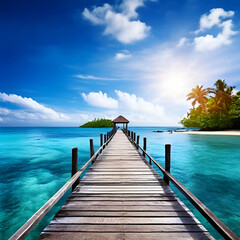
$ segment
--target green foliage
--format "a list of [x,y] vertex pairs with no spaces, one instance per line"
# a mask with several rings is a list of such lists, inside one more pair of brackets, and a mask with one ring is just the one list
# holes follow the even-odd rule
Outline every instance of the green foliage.
[[[209,89],[208,87],[209,94],[213,94],[206,99],[206,107],[204,107],[199,100],[199,93],[197,96],[196,91],[199,87],[197,86],[191,93],[187,95],[189,101],[189,96],[193,96],[191,98],[193,101],[193,108],[190,109],[185,118],[180,121],[180,125],[181,124],[186,127],[198,127],[202,130],[210,130],[233,129],[240,129],[240,92],[234,95],[233,92],[234,87],[227,85],[224,80],[218,80],[215,84],[216,89]],[[199,107],[195,108],[195,103],[199,103]],[[205,91],[201,88],[201,92]],[[203,96],[206,97],[206,94]]]
[[112,128],[114,126],[113,122],[111,120],[107,119],[95,119],[92,121],[90,121],[86,123],[79,127],[86,128],[109,128],[107,127]]

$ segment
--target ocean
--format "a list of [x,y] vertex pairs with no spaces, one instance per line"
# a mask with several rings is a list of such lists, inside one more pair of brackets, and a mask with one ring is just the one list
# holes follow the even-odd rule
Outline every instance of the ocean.
[[[60,189],[71,176],[71,149],[77,146],[79,150],[79,168],[85,164],[90,157],[89,138],[93,138],[95,151],[100,147],[100,133],[104,134],[111,129],[97,129],[70,127],[66,128],[62,127],[46,127],[12,128],[0,128],[0,222],[1,226],[0,239],[7,239],[21,226],[53,195]],[[152,132],[159,130],[164,131],[177,129],[174,127],[130,127],[129,129],[140,135],[141,146],[143,137],[147,137],[147,152],[161,164],[164,165],[164,144],[172,144],[171,173],[196,196],[236,234],[240,235],[240,140],[240,136],[198,135],[162,132]],[[65,201],[70,193],[70,190],[59,202],[42,220],[26,239],[36,239],[43,229],[50,221],[54,215]],[[198,212],[183,196],[175,187],[171,186],[178,196],[190,209],[216,239],[222,239],[216,232]]]

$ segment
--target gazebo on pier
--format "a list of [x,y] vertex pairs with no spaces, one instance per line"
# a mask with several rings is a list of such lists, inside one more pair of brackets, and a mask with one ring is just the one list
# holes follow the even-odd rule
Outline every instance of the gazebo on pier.
[[[114,124],[114,130],[116,130],[116,124],[121,123],[123,124],[123,129],[124,129],[128,130],[128,125],[129,121],[124,117],[120,115],[112,121]],[[125,128],[124,126],[125,124]]]

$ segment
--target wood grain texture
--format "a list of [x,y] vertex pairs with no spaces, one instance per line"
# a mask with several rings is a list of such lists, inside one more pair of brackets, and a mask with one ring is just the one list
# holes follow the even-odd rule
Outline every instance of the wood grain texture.
[[116,240],[130,240],[181,239],[213,239],[206,230],[183,203],[178,199],[174,193],[147,161],[143,158],[135,147],[121,131],[117,132],[111,141],[102,152],[74,190],[68,199],[49,224],[42,233],[39,239],[61,239]]
[[126,233],[122,232],[112,233],[104,232],[106,233],[88,232],[83,233],[81,232],[43,232],[40,237],[39,240],[45,239],[49,239],[54,240],[52,239],[65,240],[80,240],[78,239],[85,240],[147,240],[201,240],[205,240],[214,239],[208,233],[204,232],[190,232],[162,233]]

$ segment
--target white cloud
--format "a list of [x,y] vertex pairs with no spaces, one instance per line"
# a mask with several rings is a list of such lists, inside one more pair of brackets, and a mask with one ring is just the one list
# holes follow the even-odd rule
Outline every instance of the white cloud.
[[185,45],[189,40],[185,37],[184,37],[180,39],[177,45],[177,47],[181,47]]
[[[18,114],[18,118],[21,118],[21,113],[23,118],[25,118],[25,116],[29,117],[31,119],[47,119],[57,121],[66,121],[69,117],[62,113],[59,113],[50,108],[46,107],[41,104],[40,104],[31,98],[22,97],[15,94],[12,94],[0,93],[0,99],[5,102],[8,102],[13,103],[24,108],[31,112],[25,112],[25,113],[17,111],[15,112]],[[6,116],[9,112],[9,110],[4,110],[2,109],[0,113],[1,114],[5,113]]]
[[90,21],[94,24],[98,25],[102,25],[106,24],[105,17],[105,16],[107,12],[112,10],[112,8],[109,4],[105,3],[102,7],[94,7],[92,11],[91,12],[86,8],[84,9],[83,14],[84,18],[85,18]]
[[229,45],[233,42],[232,41],[231,37],[237,33],[238,32],[231,30],[233,29],[233,25],[232,20],[228,20],[224,21],[222,20],[228,17],[232,17],[235,13],[232,11],[225,11],[221,8],[217,8],[211,10],[209,15],[205,14],[200,18],[200,28],[195,33],[197,34],[207,29],[211,29],[214,26],[216,26],[223,30],[215,37],[212,35],[208,34],[204,36],[195,37],[194,40],[195,49],[198,51],[206,51],[213,50],[225,45]]
[[122,60],[130,58],[132,55],[128,52],[130,51],[125,50],[124,51],[120,53],[116,53],[115,58],[117,60]]
[[6,108],[0,108],[0,115],[8,115],[10,111]]
[[136,11],[137,8],[144,6],[144,0],[123,0],[122,4],[120,6],[121,10],[122,8],[122,13],[126,16],[130,18],[136,18],[138,17],[138,13]]
[[150,29],[151,28],[144,23],[143,23],[138,20],[136,21],[129,21],[129,19],[125,16],[121,14],[117,14],[113,12],[109,11],[106,15],[107,25],[104,34],[113,36],[119,41],[126,44],[146,38],[148,33]]
[[148,101],[147,101],[140,97],[138,97],[134,94],[130,94],[126,92],[118,91],[120,90],[115,90],[116,95],[117,93],[119,104],[121,109],[125,109],[132,113],[137,113],[136,116],[137,116],[140,114],[144,114],[144,115],[149,117],[152,116],[164,116],[164,108],[158,104],[154,104]]
[[205,14],[202,15],[200,19],[200,26],[199,30],[195,31],[196,34],[203,31],[207,29],[209,29],[216,25],[220,27],[222,22],[222,19],[228,18],[234,16],[234,11],[225,11],[224,9],[220,8],[215,8],[210,10],[210,14],[209,15]]
[[102,93],[102,91],[98,91],[100,92],[91,92],[88,94],[82,93],[82,96],[86,102],[90,105],[98,107],[107,108],[113,109],[118,107],[118,101],[110,97],[108,97],[106,93]]
[[117,12],[111,5],[105,4],[101,7],[94,7],[92,11],[90,11],[86,8],[84,9],[83,14],[84,18],[96,25],[101,25],[105,26],[104,35],[111,35],[119,41],[126,44],[146,38],[150,29],[146,24],[138,20],[131,20],[137,17],[136,9],[141,6],[143,6],[143,0],[134,0],[130,1],[124,0],[120,6],[121,12]]
[[0,117],[1,125],[6,126],[78,126],[81,124],[91,120],[98,116],[96,112],[96,114],[72,111],[67,114],[60,113],[53,110],[42,105],[35,101],[31,98],[24,98],[15,94],[10,94],[0,93],[0,100],[18,105],[21,108],[17,109],[0,108]]
[[148,101],[141,97],[139,97],[134,94],[130,94],[119,90],[115,90],[116,96],[118,97],[109,99],[106,93],[98,92],[94,92],[96,93],[91,92],[87,95],[83,94],[84,99],[91,105],[101,107],[105,107],[108,102],[112,107],[111,101],[115,101],[115,108],[110,109],[112,110],[105,111],[106,117],[112,119],[116,117],[117,115],[121,114],[125,116],[130,120],[133,125],[153,125],[158,126],[162,124],[165,125],[172,125],[176,124],[179,120],[174,116],[165,113],[164,107],[158,104]]
[[121,80],[119,79],[113,78],[99,77],[94,76],[90,75],[84,75],[78,74],[80,75],[75,75],[76,78],[83,79],[98,80],[104,80],[108,81],[117,80]]
[[88,121],[92,120],[97,116],[98,116],[96,112],[96,114],[84,113],[71,113],[67,114],[67,119],[63,120],[57,120],[49,118],[49,116],[36,112],[31,112],[26,110],[20,109],[21,110],[11,109],[5,109],[4,113],[0,112],[0,116],[2,124],[2,125],[9,126],[78,126]]

